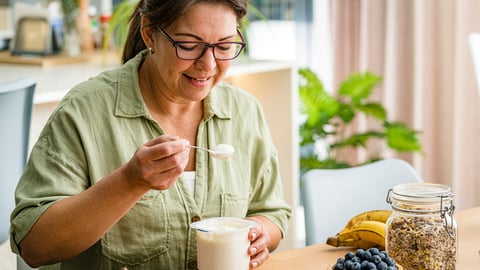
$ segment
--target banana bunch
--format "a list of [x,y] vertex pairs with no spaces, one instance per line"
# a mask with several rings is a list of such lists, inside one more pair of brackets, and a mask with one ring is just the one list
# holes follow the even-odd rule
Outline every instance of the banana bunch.
[[385,250],[385,244],[386,222],[391,214],[391,210],[372,210],[361,213],[350,219],[342,230],[334,236],[327,238],[327,244],[335,247],[346,246],[356,248],[369,249],[367,248],[376,247],[382,250]]

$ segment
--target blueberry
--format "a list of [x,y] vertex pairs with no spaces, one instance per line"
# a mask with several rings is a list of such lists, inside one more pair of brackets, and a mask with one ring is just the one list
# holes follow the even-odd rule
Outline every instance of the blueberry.
[[354,270],[361,270],[361,264],[358,262],[354,262],[351,268],[349,269]]
[[370,251],[365,251],[364,253],[363,260],[371,261],[372,257],[372,253],[371,255]]
[[383,251],[381,251],[378,255],[382,260],[383,261],[387,256],[387,254]]
[[369,267],[365,269],[372,270],[376,270],[377,268],[375,264],[371,262],[369,262],[367,267]]
[[399,269],[395,266],[388,266],[387,270],[397,270]]
[[380,249],[376,248],[372,247],[373,248],[369,248],[368,251],[373,255],[378,255],[380,251],[378,250]]
[[393,258],[389,257],[388,257],[383,260],[388,266],[395,266],[396,264]]
[[352,252],[347,252],[345,255],[345,259],[347,260],[351,260],[354,256],[355,258],[355,254]]
[[356,256],[362,259],[363,259],[364,253],[365,255],[365,250],[363,249],[357,249],[356,252]]
[[381,262],[377,265],[377,269],[380,270],[388,270],[388,267],[386,263],[385,262]]
[[346,260],[343,265],[344,267],[344,269],[351,269],[351,268],[354,263],[352,261],[348,260]]
[[355,256],[351,259],[352,262],[356,262],[360,263],[362,261],[359,257]]
[[334,270],[344,270],[345,268],[344,269],[344,264],[342,263],[337,263],[333,269]]
[[370,268],[368,267],[369,261],[364,260],[364,261],[361,262],[361,269],[364,270],[369,270]]
[[379,255],[373,255],[372,258],[371,262],[372,262],[376,265],[378,265],[381,261],[382,263],[382,260]]
[[337,259],[337,263],[339,263],[343,264],[345,260],[343,257],[341,257]]

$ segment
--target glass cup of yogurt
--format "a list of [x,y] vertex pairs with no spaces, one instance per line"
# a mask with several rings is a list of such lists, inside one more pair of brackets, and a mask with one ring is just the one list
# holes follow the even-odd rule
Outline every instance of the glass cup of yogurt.
[[248,270],[249,266],[250,258],[248,254],[248,248],[250,244],[248,237],[249,230],[256,225],[256,222],[245,219],[233,217],[217,217],[206,219],[192,223],[191,227],[197,230],[196,234],[197,242],[197,261],[199,270]]

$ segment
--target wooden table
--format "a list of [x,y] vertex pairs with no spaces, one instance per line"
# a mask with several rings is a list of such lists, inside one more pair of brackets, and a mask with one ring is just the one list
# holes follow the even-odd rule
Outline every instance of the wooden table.
[[[337,258],[344,256],[345,253],[352,250],[348,248],[338,248],[329,246],[324,243],[272,254],[269,259],[265,264],[258,268],[260,270],[323,270],[331,269],[331,266],[336,262]],[[456,268],[460,270],[476,270],[480,269],[480,207],[455,212],[455,216],[459,227],[459,243],[458,247],[459,253],[458,263]]]

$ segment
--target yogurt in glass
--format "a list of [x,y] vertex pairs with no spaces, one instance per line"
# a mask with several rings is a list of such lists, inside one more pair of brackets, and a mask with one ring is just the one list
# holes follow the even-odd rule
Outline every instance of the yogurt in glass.
[[218,217],[207,219],[192,223],[191,227],[197,230],[196,234],[197,240],[197,254],[198,270],[248,270],[249,266],[250,258],[247,252],[250,242],[248,239],[248,235],[250,228],[254,227],[256,223],[253,221],[240,218],[230,217]]

